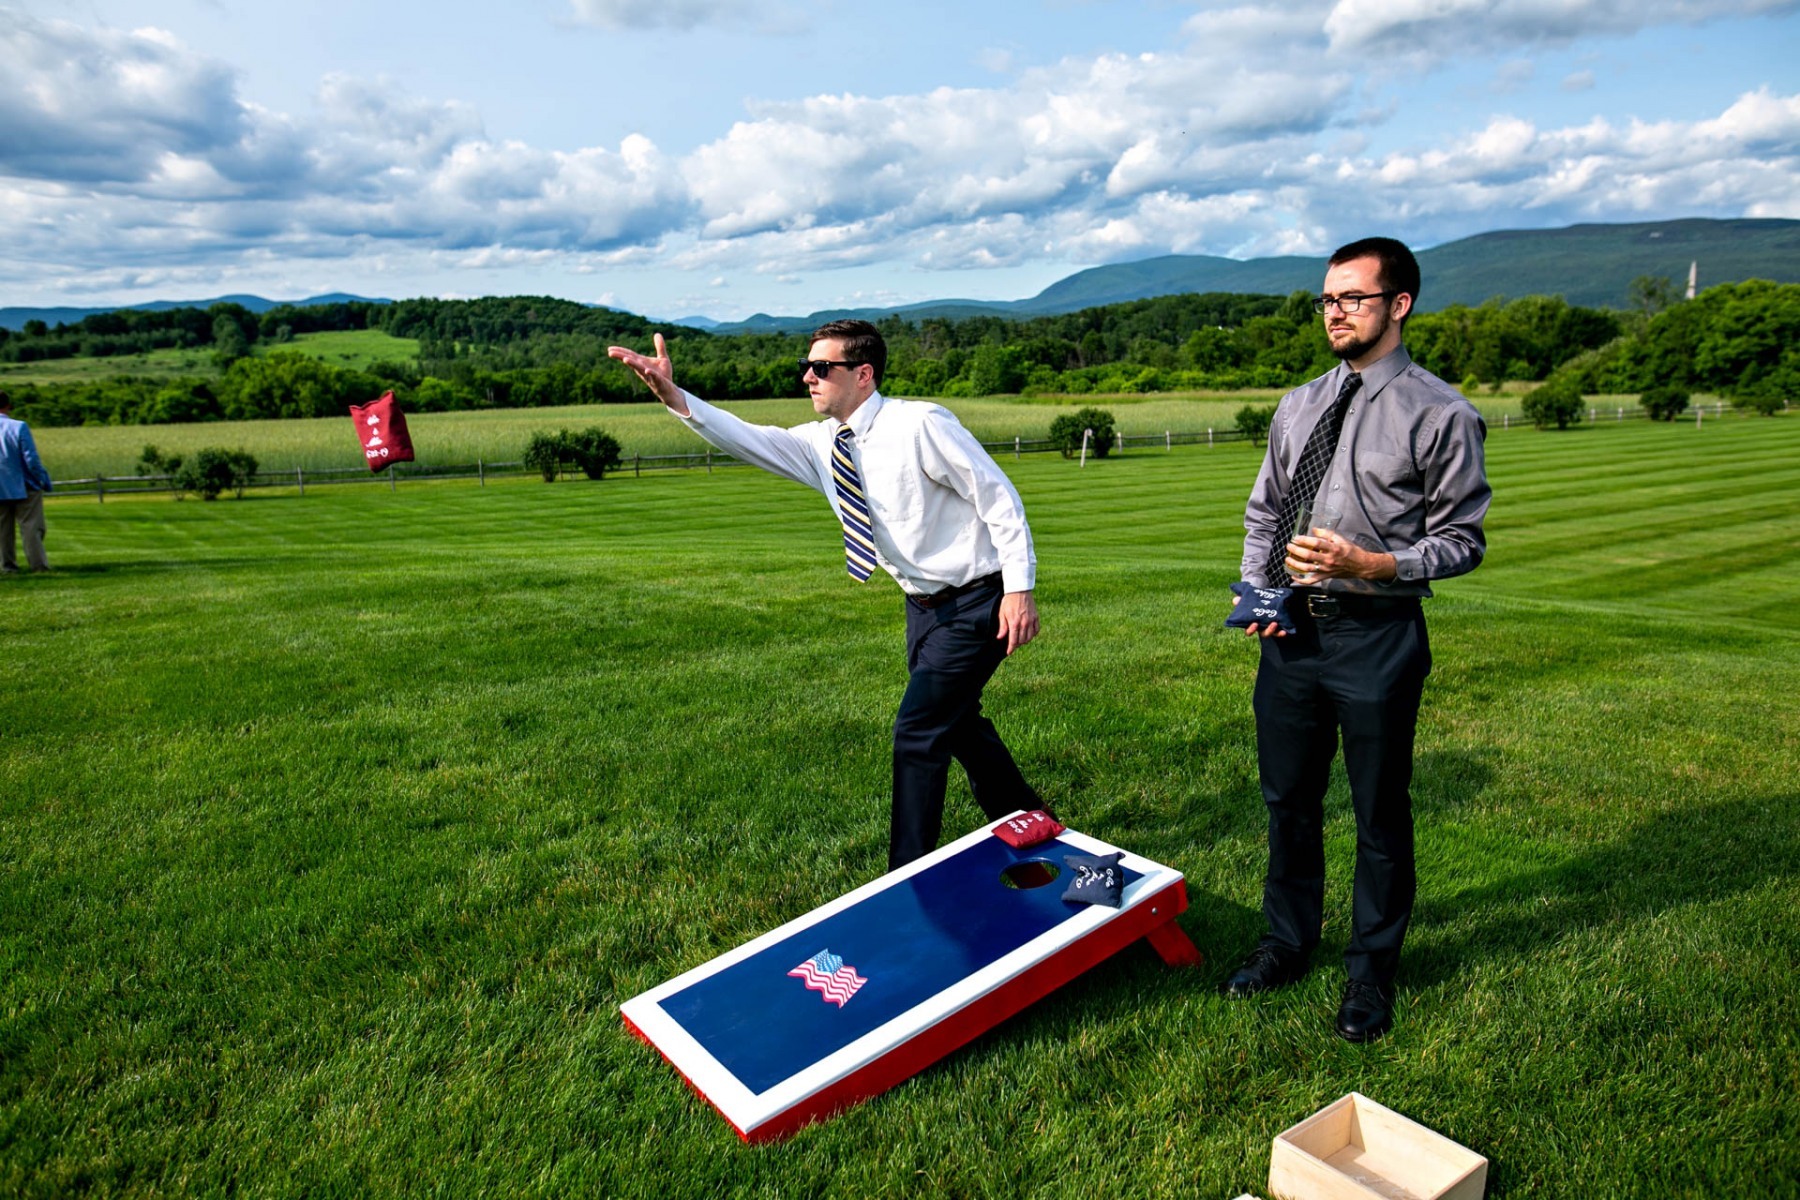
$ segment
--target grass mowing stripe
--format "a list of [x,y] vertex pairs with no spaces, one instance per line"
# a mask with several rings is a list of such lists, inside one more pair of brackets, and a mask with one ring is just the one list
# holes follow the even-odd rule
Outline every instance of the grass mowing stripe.
[[[343,417],[144,426],[93,426],[35,429],[37,442],[55,479],[133,475],[144,444],[154,444],[166,454],[189,456],[202,447],[244,448],[256,456],[265,476],[291,472],[366,468],[360,445]],[[560,428],[601,427],[620,440],[628,464],[632,455],[682,455],[704,452],[705,446],[654,402],[408,414],[409,430],[422,463],[518,462],[532,433]],[[1115,413],[1117,430],[1130,437],[1234,431],[1236,410],[1247,404],[1275,403],[1280,392],[1045,398],[998,397],[942,399],[979,438],[1000,442],[1045,438],[1055,417],[1096,404]],[[725,402],[722,407],[754,423],[788,426],[816,418],[805,398]],[[1475,402],[1487,414],[1494,437],[1518,436],[1499,425],[1502,411],[1517,415],[1518,399],[1478,397]],[[1163,453],[1159,447],[1132,446],[1132,456]],[[1603,432],[1597,427],[1578,431],[1579,436]]]
[[[340,488],[208,503],[51,500],[52,576],[4,580],[12,649],[0,678],[13,700],[0,740],[0,1189],[9,1194],[490,1192],[529,1195],[794,1194],[1050,1194],[1096,1163],[1130,1190],[1227,1195],[1260,1190],[1272,1134],[1354,1087],[1491,1156],[1493,1196],[1762,1194],[1800,1172],[1787,1089],[1800,1070],[1790,999],[1800,888],[1800,803],[1786,758],[1799,735],[1791,556],[1746,553],[1792,526],[1766,499],[1796,459],[1794,422],[1731,420],[1688,429],[1634,425],[1489,438],[1496,492],[1488,563],[1429,602],[1435,651],[1414,782],[1423,880],[1394,1036],[1362,1049],[1331,1036],[1355,838],[1340,777],[1328,800],[1329,915],[1319,968],[1297,987],[1244,1006],[1211,991],[1258,932],[1263,828],[1248,700],[1255,648],[1221,626],[1257,451],[1233,445],[1074,463],[1043,456],[1010,462],[1037,533],[1045,635],[998,674],[987,701],[1028,773],[1071,823],[1182,867],[1194,897],[1184,925],[1210,958],[1196,976],[1132,950],[884,1097],[778,1147],[746,1149],[617,1023],[617,1002],[868,879],[885,855],[888,724],[903,680],[897,594],[845,579],[821,498],[746,470],[583,483]],[[977,819],[961,781],[953,783],[949,826]],[[1719,612],[1723,570],[1754,611]]]

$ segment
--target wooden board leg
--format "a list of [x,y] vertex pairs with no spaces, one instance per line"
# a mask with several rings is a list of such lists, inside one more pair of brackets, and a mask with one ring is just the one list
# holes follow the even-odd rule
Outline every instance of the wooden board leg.
[[1196,967],[1202,964],[1203,957],[1195,946],[1174,920],[1170,920],[1150,930],[1146,938],[1167,965]]

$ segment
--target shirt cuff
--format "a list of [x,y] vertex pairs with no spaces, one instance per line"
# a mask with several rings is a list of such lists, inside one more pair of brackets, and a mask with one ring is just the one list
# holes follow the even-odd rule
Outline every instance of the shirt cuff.
[[1033,591],[1035,584],[1035,566],[1027,564],[1018,566],[1006,565],[1002,566],[1003,591],[1007,593]]
[[1422,556],[1416,548],[1407,548],[1391,552],[1395,561],[1396,573],[1394,582],[1414,583],[1423,582],[1426,577]]

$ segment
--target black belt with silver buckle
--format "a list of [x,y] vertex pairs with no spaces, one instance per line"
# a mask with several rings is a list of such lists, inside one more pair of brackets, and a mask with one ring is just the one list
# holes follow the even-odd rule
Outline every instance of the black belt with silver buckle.
[[1328,619],[1340,617],[1366,617],[1400,615],[1416,611],[1420,604],[1419,597],[1386,597],[1316,592],[1304,592],[1305,612],[1314,619]]
[[998,572],[960,585],[949,587],[927,595],[909,595],[909,599],[923,608],[933,608],[959,595],[989,586],[1001,586],[1002,577]]

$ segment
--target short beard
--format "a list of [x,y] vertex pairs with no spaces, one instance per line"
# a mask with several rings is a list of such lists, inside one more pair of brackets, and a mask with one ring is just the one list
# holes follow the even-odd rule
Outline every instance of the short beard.
[[1380,325],[1362,337],[1340,344],[1330,342],[1328,333],[1328,342],[1331,346],[1333,354],[1341,360],[1347,361],[1359,358],[1375,347],[1385,335],[1391,324],[1391,317],[1384,316]]

